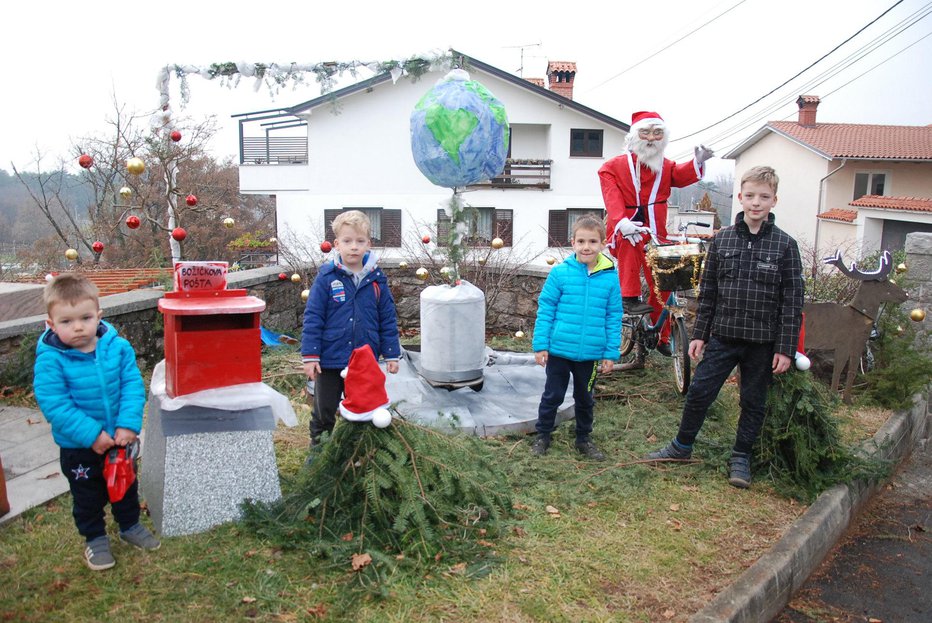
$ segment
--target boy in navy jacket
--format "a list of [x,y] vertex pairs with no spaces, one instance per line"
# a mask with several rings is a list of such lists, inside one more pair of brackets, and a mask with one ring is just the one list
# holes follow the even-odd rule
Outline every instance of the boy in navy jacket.
[[335,235],[334,248],[338,253],[337,259],[323,264],[312,286],[305,310],[301,346],[304,372],[315,384],[314,403],[310,425],[311,445],[318,444],[322,432],[333,430],[337,410],[344,388],[344,380],[340,373],[348,364],[352,350],[368,343],[377,359],[381,356],[385,359],[388,372],[397,373],[400,347],[395,306],[385,275],[378,266],[374,254],[369,252],[371,224],[368,217],[357,209],[343,212],[333,220],[332,229]]

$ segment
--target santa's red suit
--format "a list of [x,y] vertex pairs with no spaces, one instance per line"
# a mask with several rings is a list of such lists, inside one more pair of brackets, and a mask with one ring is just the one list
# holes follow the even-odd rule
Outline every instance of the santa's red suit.
[[[634,153],[626,152],[606,162],[598,171],[607,215],[607,238],[618,263],[619,278],[623,297],[638,297],[641,293],[640,275],[642,271],[649,288],[649,303],[654,309],[651,315],[652,323],[657,320],[670,292],[662,292],[658,299],[652,277],[646,262],[645,246],[649,238],[646,234],[634,244],[615,229],[619,222],[626,218],[633,222],[639,222],[661,241],[667,240],[667,203],[672,187],[685,187],[700,181],[704,168],[694,160],[678,164],[664,157],[659,176],[650,168],[638,162],[638,158]],[[636,136],[638,128],[657,126],[663,127],[663,119],[655,112],[637,112],[632,117],[631,135]],[[660,342],[668,342],[670,324],[666,323],[660,335]]]

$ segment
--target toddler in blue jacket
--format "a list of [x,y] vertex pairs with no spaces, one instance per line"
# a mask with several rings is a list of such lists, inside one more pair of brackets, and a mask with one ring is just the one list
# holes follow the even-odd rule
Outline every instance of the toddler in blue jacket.
[[602,220],[591,214],[576,219],[572,231],[572,246],[575,254],[552,269],[545,282],[539,298],[533,341],[536,362],[546,368],[546,380],[536,425],[537,434],[530,451],[536,455],[544,455],[550,446],[557,410],[563,401],[571,375],[575,402],[576,450],[586,457],[602,461],[605,457],[590,439],[593,423],[593,386],[598,372],[609,373],[619,355],[622,307],[618,276],[612,261],[602,253],[605,229]]
[[348,364],[352,350],[368,343],[376,359],[383,356],[389,373],[397,373],[400,346],[395,305],[384,272],[377,266],[376,257],[370,251],[371,222],[365,214],[357,210],[341,212],[333,221],[334,248],[338,253],[337,259],[322,265],[310,291],[304,315],[301,350],[304,372],[315,384],[314,399],[310,428],[311,446],[318,444],[321,434],[334,428],[337,410],[344,388],[344,380],[340,373]]
[[[86,538],[85,561],[91,570],[109,569],[115,565],[106,531],[104,510],[109,499],[107,485],[103,472],[106,454],[111,448],[127,446],[135,441],[142,426],[145,390],[133,348],[109,323],[103,321],[96,286],[81,275],[63,274],[52,280],[45,289],[44,296],[48,314],[47,329],[39,338],[34,373],[34,393],[39,406],[51,426],[54,440],[60,447],[60,466],[68,481],[73,500],[73,516],[79,533]],[[141,523],[137,479],[120,500],[111,504],[111,511],[119,526],[121,540],[146,550],[157,550],[161,544]]]

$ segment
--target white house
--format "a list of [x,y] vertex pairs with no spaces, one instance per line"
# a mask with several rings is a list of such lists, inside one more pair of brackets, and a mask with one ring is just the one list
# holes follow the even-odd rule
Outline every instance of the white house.
[[[362,209],[372,217],[374,246],[384,248],[387,255],[401,255],[404,244],[436,231],[443,216],[442,204],[450,198],[453,191],[432,185],[416,167],[410,149],[409,117],[417,102],[445,73],[432,71],[417,81],[402,79],[394,83],[387,73],[289,108],[238,115],[241,129],[240,192],[276,195],[278,237],[286,242],[293,233],[314,242],[331,235],[328,225],[341,209]],[[479,247],[498,236],[523,259],[548,255],[548,248],[568,245],[568,230],[575,217],[591,212],[601,215],[604,209],[597,171],[607,159],[621,153],[629,125],[572,100],[576,63],[550,62],[548,68],[549,89],[543,87],[543,80],[523,79],[459,53],[454,53],[474,80],[479,81],[505,105],[511,129],[510,154],[503,176],[470,188],[463,194],[467,204],[479,210],[471,233]],[[260,136],[246,136],[260,128],[265,132]]]

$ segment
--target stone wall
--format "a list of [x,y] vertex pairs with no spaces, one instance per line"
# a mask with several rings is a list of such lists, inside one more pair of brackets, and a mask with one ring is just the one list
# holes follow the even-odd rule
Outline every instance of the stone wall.
[[918,324],[917,348],[926,349],[932,348],[932,319],[929,314],[932,310],[932,233],[924,233],[916,232],[907,234],[905,248],[907,255],[906,261],[908,272],[907,288],[910,298],[903,304],[903,308],[908,313],[914,309],[920,309],[924,311],[926,318]]

